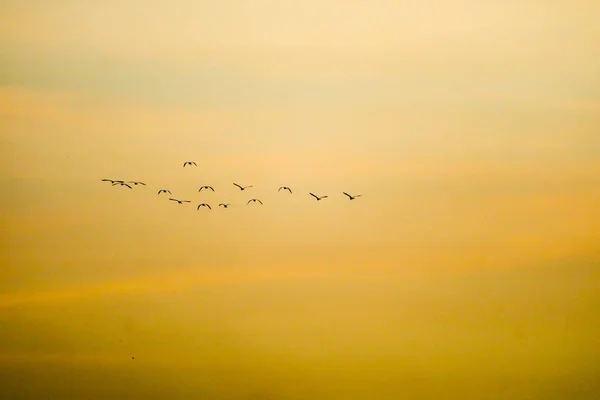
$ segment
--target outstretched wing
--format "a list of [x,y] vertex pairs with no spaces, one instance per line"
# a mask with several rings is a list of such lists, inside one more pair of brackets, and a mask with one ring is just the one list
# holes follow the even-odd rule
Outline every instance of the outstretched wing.
[[282,189],[284,188],[282,187],[281,186],[278,190],[278,192]]
[[186,200],[182,200],[182,202],[190,203],[191,201]]
[[328,196],[322,196],[321,199],[328,198]]
[[172,194],[170,190],[166,190],[164,191],[170,194]]
[[262,201],[258,199],[255,200],[257,201],[262,205],[263,205]]
[[214,193],[214,188],[212,186],[208,186],[208,188],[210,188]]
[[251,200],[248,200],[247,205],[251,202],[253,201],[253,199],[249,199]]
[[124,183],[123,183],[120,184],[123,185],[131,189],[133,188],[129,185]]
[[363,196],[361,195],[357,195],[353,197],[355,197],[355,198]]
[[180,202],[179,201],[179,200],[173,198],[169,198],[169,200],[174,201]]
[[146,184],[142,182],[137,182],[140,184],[146,186]]
[[342,193],[344,194],[350,198],[352,197],[352,196],[345,192]]
[[203,204],[199,204],[197,207],[197,210],[199,210],[202,205]]
[[206,204],[206,206],[210,209],[212,209],[209,204]]
[[190,163],[193,164],[195,166],[196,166],[198,165],[194,162]]
[[289,187],[285,188],[291,193],[292,193],[292,191]]
[[320,198],[314,194],[309,192],[309,194],[318,200]]
[[243,189],[242,186],[239,185],[235,183],[233,183],[234,185],[241,189]]

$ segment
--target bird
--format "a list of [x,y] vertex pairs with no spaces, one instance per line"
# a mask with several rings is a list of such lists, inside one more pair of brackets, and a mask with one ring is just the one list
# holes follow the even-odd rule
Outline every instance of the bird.
[[112,186],[118,185],[123,186],[125,186],[131,189],[132,189],[132,187],[126,183],[122,181],[114,181],[116,182],[112,183]]
[[342,193],[349,197],[350,200],[353,200],[359,197],[361,197],[361,195],[357,195],[353,196],[345,192]]
[[278,192],[283,189],[284,190],[288,190],[291,194],[292,192],[292,191],[289,187],[285,186],[283,186],[279,188],[278,191]]
[[125,181],[119,180],[103,179],[100,180],[106,182],[111,182],[112,184],[124,182]]
[[165,193],[172,194],[170,190],[164,189],[162,189],[158,191],[158,195],[162,194],[160,193]]
[[186,161],[185,163],[184,161],[183,167],[186,167],[186,165],[190,165],[190,166],[192,165],[197,166],[197,164],[195,162],[191,161]]
[[308,193],[312,196],[315,197],[317,201],[321,201],[319,200],[329,197],[327,196],[323,196],[319,197],[312,193]]
[[202,207],[204,206],[209,208],[210,209],[211,209],[210,205],[205,203],[201,203],[203,204],[199,204],[197,207],[197,210],[201,209],[199,208]]
[[213,192],[215,191],[213,187],[208,185],[207,185],[200,187],[199,192],[203,189],[209,189],[213,191]]
[[221,203],[220,202],[219,206],[223,206],[224,208],[228,208],[230,205],[231,204]]
[[186,203],[190,203],[192,201],[186,200],[181,200],[173,198],[169,198],[169,200],[178,202],[180,204]]
[[250,199],[247,203],[247,205],[251,202],[258,202],[262,205],[263,205],[262,201],[258,199],[252,198],[254,199]]
[[130,181],[127,183],[132,183],[137,186],[138,185],[142,185],[146,186],[146,184],[142,182],[138,181]]
[[244,186],[241,186],[235,183],[232,183],[236,186],[239,187],[242,191],[248,188],[253,187],[252,185],[243,187]]

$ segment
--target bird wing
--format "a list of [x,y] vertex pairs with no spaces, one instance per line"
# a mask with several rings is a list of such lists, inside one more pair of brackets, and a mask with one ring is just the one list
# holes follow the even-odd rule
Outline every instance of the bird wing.
[[194,162],[190,163],[196,166],[198,165]]
[[314,194],[309,192],[310,195],[314,197],[318,200],[320,198]]
[[215,191],[213,187],[211,186],[207,186],[214,192]]
[[356,197],[361,197],[363,195],[355,195],[357,196],[353,196]]
[[199,210],[199,209],[202,205],[203,204],[199,204],[197,207],[197,210]]
[[163,190],[159,190],[157,194],[159,194],[163,192]]
[[342,193],[344,194],[350,198],[352,197],[352,196],[345,192]]
[[124,183],[121,184],[123,185],[131,189],[133,188],[129,185]]
[[182,200],[183,202],[190,203],[191,201],[186,200]]
[[324,198],[328,198],[327,194],[326,196],[322,196],[321,198],[323,199]]
[[164,191],[170,194],[172,194],[170,190],[168,190]]
[[189,163],[186,162],[184,162],[183,167],[184,167]]
[[292,191],[288,186],[287,190],[291,193],[292,193]]
[[179,201],[179,200],[173,198],[169,198],[169,200],[174,201],[180,202]]
[[108,181],[113,182],[113,180],[109,179],[101,179],[101,181]]
[[253,201],[253,199],[249,199],[251,200],[248,200],[247,205],[251,202]]
[[282,189],[284,188],[282,187],[281,186],[278,190],[278,192]]
[[262,205],[263,205],[262,201],[258,199],[255,201],[257,201]]
[[211,205],[206,204],[206,205],[209,209],[213,209],[209,206]]
[[146,184],[142,182],[137,182],[140,184],[146,186]]
[[233,183],[234,185],[241,189],[243,188],[239,185],[235,183]]
[[245,188],[250,188],[254,186],[252,185],[248,185],[250,186],[246,186]]

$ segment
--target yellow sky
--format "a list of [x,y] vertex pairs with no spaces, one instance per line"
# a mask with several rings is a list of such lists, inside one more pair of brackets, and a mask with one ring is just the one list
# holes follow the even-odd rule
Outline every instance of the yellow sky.
[[[86,392],[93,398],[361,399],[498,398],[590,398],[598,395],[600,259],[600,49],[600,3],[593,1],[371,1],[102,1],[25,1],[0,1],[0,334],[0,391],[12,398],[60,398]],[[149,185],[131,190],[100,182],[101,178],[141,180]],[[193,203],[180,206],[155,193],[162,187]],[[242,193],[231,182],[255,186]],[[197,192],[201,185],[213,185],[216,192]],[[364,195],[350,202],[341,191]],[[276,192],[281,185],[291,186],[293,194]],[[181,168],[186,160],[196,161],[198,168]],[[317,203],[309,191],[330,197]],[[216,207],[221,201],[234,204],[227,211]],[[253,196],[265,204],[244,205]],[[214,209],[195,211],[202,201]]]

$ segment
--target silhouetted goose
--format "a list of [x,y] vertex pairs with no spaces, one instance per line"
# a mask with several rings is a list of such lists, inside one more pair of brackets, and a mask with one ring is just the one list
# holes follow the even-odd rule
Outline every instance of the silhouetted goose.
[[244,187],[239,185],[235,183],[232,183],[236,186],[242,190],[242,191],[248,188],[254,187],[252,185],[248,186],[244,186]]
[[221,203],[218,205],[221,206],[225,208],[228,208],[230,205],[231,204]]
[[278,192],[283,189],[284,190],[288,190],[291,194],[292,192],[292,191],[289,187],[285,186],[283,186],[279,188],[278,191]]
[[209,207],[207,208],[211,209],[210,205],[205,203],[201,203],[203,204],[199,204],[197,207],[197,210],[201,209],[199,208],[202,207]]
[[342,193],[349,197],[350,200],[357,199],[355,198],[361,197],[361,195],[357,195],[353,196],[345,192]]
[[258,199],[257,199],[253,198],[255,199],[251,199],[247,202],[247,206],[250,202],[258,202],[262,205],[263,205],[262,201],[261,201]]
[[138,181],[130,181],[127,183],[131,183],[137,186],[138,185],[142,185],[146,186],[146,184],[142,182]]
[[209,189],[213,191],[213,192],[215,191],[213,187],[208,185],[206,185],[201,187],[200,187],[199,191],[201,191],[203,189]]
[[191,161],[186,161],[188,162],[184,162],[183,167],[186,167],[188,165],[192,166],[191,165],[197,166],[197,164],[195,162]]
[[170,190],[162,189],[158,191],[158,195],[162,194],[160,193],[165,193],[172,194]]
[[318,201],[321,201],[319,200],[329,197],[327,196],[323,196],[319,197],[312,193],[308,193],[312,196]]
[[131,189],[132,189],[132,187],[126,183],[122,181],[117,181],[113,183],[112,182],[112,186],[118,185],[123,186],[125,186]]
[[182,200],[171,198],[169,198],[169,200],[178,202],[180,204],[186,203],[190,203],[191,201],[186,200]]

